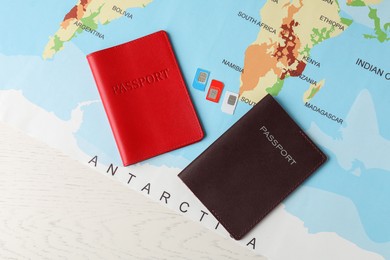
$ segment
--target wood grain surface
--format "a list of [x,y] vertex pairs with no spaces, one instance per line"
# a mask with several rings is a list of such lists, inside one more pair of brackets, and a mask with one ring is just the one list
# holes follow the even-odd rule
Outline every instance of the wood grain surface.
[[230,239],[226,239],[151,200],[121,184],[91,169],[11,127],[0,123],[0,259],[263,259]]

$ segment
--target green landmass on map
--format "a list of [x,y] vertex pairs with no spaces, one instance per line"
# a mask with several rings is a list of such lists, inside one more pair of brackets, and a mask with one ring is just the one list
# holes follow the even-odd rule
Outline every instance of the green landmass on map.
[[347,18],[343,18],[343,16],[341,19],[341,23],[346,24],[344,25],[350,26],[353,22],[353,20]]
[[313,98],[320,89],[321,88],[313,88],[311,91],[310,95],[308,97],[309,100]]
[[[98,26],[97,22],[94,21],[95,17],[99,15],[102,7],[104,5],[100,6],[98,10],[90,15],[79,20],[81,21],[83,25],[87,26],[94,30],[95,30],[99,27]],[[78,33],[81,33],[83,31],[81,27],[80,26],[77,30]]]
[[63,46],[63,41],[61,41],[59,37],[56,34],[54,37],[54,46],[51,48],[55,51],[59,51]]
[[366,6],[365,2],[361,0],[353,0],[349,2],[347,0],[347,5],[350,6]]
[[368,17],[374,22],[374,29],[375,35],[367,34],[363,34],[364,38],[369,39],[376,39],[380,42],[382,43],[390,40],[390,37],[388,37],[388,32],[390,28],[390,23],[386,23],[383,27],[383,30],[381,27],[381,23],[380,19],[377,14],[377,9],[376,9],[369,7],[368,7],[370,10]]
[[332,33],[335,31],[334,26],[332,26],[328,31],[325,27],[321,29],[315,28],[312,29],[312,34],[310,34],[310,37],[313,44],[313,46],[322,42],[330,38]]
[[282,89],[284,82],[285,81],[278,78],[276,83],[271,87],[267,88],[266,91],[273,96],[277,96]]
[[311,47],[310,49],[309,47],[306,43],[306,45],[302,51],[298,53],[301,55],[306,56],[310,56]]

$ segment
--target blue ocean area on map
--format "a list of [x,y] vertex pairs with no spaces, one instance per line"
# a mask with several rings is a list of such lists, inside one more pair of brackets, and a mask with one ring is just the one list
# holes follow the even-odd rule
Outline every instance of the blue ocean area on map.
[[[6,9],[5,7],[0,8],[0,16],[5,22],[0,23],[0,31],[2,34],[0,48],[0,53],[8,55],[28,55],[41,56],[44,47],[48,41],[48,37],[58,30],[59,23],[64,17],[67,11],[64,10],[70,10],[75,4],[75,0],[51,1],[42,1],[26,0],[24,1],[7,1]],[[57,22],[47,22],[49,21],[59,21]],[[23,14],[22,16],[15,14]],[[23,22],[20,22],[22,18]]]
[[[0,82],[2,89],[10,89],[21,90],[27,99],[45,110],[53,113],[62,120],[70,120],[72,110],[81,102],[88,100],[95,100],[99,99],[97,89],[89,87],[94,84],[87,62],[83,53],[72,44],[69,44],[68,48],[58,54],[55,59],[51,60],[45,61],[39,56],[5,56],[0,53],[0,60],[8,65],[0,70]],[[8,75],[18,75],[18,77],[9,78]],[[31,70],[33,68],[37,71]]]
[[[390,256],[390,229],[388,221],[390,214],[390,207],[382,202],[389,198],[390,194],[388,187],[390,180],[390,172],[385,170],[373,169],[369,170],[365,169],[362,163],[358,161],[354,162],[354,167],[360,167],[361,171],[360,176],[356,176],[350,171],[342,169],[332,157],[334,156],[331,151],[324,149],[331,159],[324,167],[305,183],[305,186],[317,188],[312,190],[300,189],[289,198],[285,204],[286,208],[289,212],[303,220],[310,233],[329,232],[334,232],[364,248],[371,251],[379,252],[384,256]],[[317,191],[320,190],[327,191],[334,195],[325,194]],[[343,201],[347,199],[347,203]],[[304,203],[305,207],[301,207]]]
[[[311,199],[315,208],[304,208],[297,202],[302,201],[294,196],[286,201],[286,209],[304,221],[310,232],[315,233],[332,231],[369,250],[380,252],[382,255],[390,257],[390,204],[382,202],[390,198],[390,191],[387,187],[390,182],[390,171],[381,169],[365,169],[363,162],[355,161],[352,170],[344,170],[338,164],[336,155],[322,146],[326,150],[329,158],[328,163],[303,185],[334,193],[351,199],[358,213],[364,229],[360,234],[358,225],[347,225],[335,218],[341,214],[348,215],[345,209],[341,212],[328,212],[324,215],[320,208],[333,208],[328,204],[324,204],[324,197],[313,192],[303,194]],[[374,63],[378,67],[389,70],[387,55],[378,55],[378,53],[386,53],[388,46],[375,41],[357,41],[351,44],[351,39],[362,36],[362,32],[372,31],[359,24],[354,24],[343,34],[327,41],[313,48],[310,56],[321,61],[321,69],[308,65],[304,71],[304,75],[315,75],[315,80],[327,79],[325,84],[316,97],[309,102],[327,111],[333,112],[345,120],[350,112],[352,106],[361,91],[367,89],[372,97],[377,119],[381,135],[390,141],[390,124],[388,117],[390,94],[390,82],[384,78],[377,76],[355,64],[358,58]],[[330,137],[337,140],[343,138],[341,129],[349,126],[348,121],[341,125],[305,107],[301,97],[305,87],[295,78],[290,78],[286,82],[283,90],[278,97],[304,129],[308,130],[313,122]],[[371,157],[379,157],[378,160],[387,160],[389,155],[379,151],[371,153]],[[356,167],[361,169],[361,176],[355,176],[352,171]],[[345,152],[355,149],[355,146],[345,147]],[[365,120],[365,115],[361,114],[361,119]],[[350,216],[352,221],[357,216]],[[336,100],[339,102],[329,102],[329,100]],[[298,197],[303,195],[298,192]],[[353,129],[357,132],[361,129]],[[342,59],[337,57],[348,57]]]

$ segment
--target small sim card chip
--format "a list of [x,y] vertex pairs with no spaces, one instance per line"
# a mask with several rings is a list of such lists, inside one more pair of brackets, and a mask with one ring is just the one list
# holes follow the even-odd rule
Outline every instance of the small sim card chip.
[[213,102],[218,103],[224,87],[224,84],[221,82],[217,80],[212,80],[207,94],[206,99]]
[[230,105],[234,106],[236,103],[237,97],[234,95],[229,95],[227,102],[228,105]]
[[234,114],[235,109],[237,105],[238,97],[238,95],[239,94],[228,91],[226,91],[222,105],[221,109],[224,113],[231,114],[231,115]]
[[217,99],[218,94],[218,90],[214,89],[210,89],[209,93],[208,94],[208,99],[215,100]]
[[205,84],[205,83],[207,84],[208,75],[209,74],[203,71],[199,73],[198,79],[198,83]]
[[205,91],[205,90],[208,80],[210,73],[209,71],[198,68],[196,73],[194,79],[192,86],[196,89],[203,91]]

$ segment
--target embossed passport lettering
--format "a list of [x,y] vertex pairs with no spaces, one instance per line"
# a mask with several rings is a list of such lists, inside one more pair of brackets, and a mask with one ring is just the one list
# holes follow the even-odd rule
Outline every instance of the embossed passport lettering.
[[107,115],[124,165],[130,165],[155,156],[193,143],[202,139],[203,133],[189,96],[167,34],[165,31],[160,31],[144,37],[116,46],[89,54],[87,58],[93,74]]
[[182,180],[235,239],[240,239],[246,234],[305,180],[325,162],[326,157],[276,101],[272,96],[267,95],[234,125],[229,129],[178,175]]

